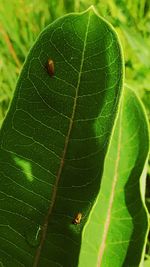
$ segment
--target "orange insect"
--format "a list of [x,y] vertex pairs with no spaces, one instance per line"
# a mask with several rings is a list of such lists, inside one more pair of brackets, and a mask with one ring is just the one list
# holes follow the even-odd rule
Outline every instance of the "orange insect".
[[72,222],[74,224],[80,224],[82,217],[82,213],[77,213],[74,218]]
[[52,76],[54,75],[54,63],[52,59],[48,59],[47,66],[47,70],[51,77]]

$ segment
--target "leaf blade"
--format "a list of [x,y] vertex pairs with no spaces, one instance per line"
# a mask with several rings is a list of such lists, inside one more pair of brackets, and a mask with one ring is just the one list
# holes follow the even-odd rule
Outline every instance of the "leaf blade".
[[[118,116],[114,130],[107,153],[105,163],[104,170],[100,192],[83,235],[83,248],[81,248],[81,252],[79,266],[133,266],[138,266],[143,259],[148,227],[147,213],[144,202],[144,193],[142,184],[145,180],[146,176],[145,167],[146,167],[149,148],[148,125],[143,109],[138,99],[132,91],[128,89],[125,89],[121,111]],[[90,253],[93,258],[89,264],[85,257],[86,253]],[[89,246],[91,245],[95,239],[95,246]]]
[[[111,132],[113,121],[115,117],[121,89],[123,72],[121,52],[117,37],[111,27],[95,13],[92,8],[82,14],[71,14],[54,22],[39,36],[27,59],[19,79],[12,104],[2,127],[0,135],[1,139],[1,183],[2,187],[1,204],[1,213],[5,220],[4,224],[5,232],[1,231],[3,238],[9,235],[9,240],[4,242],[4,251],[9,251],[12,257],[20,262],[20,265],[44,266],[50,264],[58,266],[62,264],[68,266],[77,264],[80,247],[82,229],[97,193],[102,172],[104,158],[107,148],[107,143]],[[48,75],[45,66],[49,58],[53,60],[55,72],[53,76]],[[84,214],[80,225],[73,225],[72,220],[78,211]],[[20,247],[19,254],[15,244]],[[85,32],[89,24],[89,31]]]

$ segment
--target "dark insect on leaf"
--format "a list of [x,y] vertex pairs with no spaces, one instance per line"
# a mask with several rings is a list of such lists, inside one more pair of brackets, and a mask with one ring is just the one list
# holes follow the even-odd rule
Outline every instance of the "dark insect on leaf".
[[80,224],[80,222],[82,218],[82,213],[77,213],[72,222],[74,224]]
[[47,70],[50,76],[53,76],[54,74],[54,63],[52,59],[48,59],[47,66]]

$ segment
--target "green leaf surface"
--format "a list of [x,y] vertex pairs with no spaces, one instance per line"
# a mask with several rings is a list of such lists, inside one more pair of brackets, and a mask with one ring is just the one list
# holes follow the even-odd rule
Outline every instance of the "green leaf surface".
[[145,209],[144,196],[147,161],[149,148],[148,128],[148,124],[141,104],[133,91],[125,87],[122,103],[107,153],[104,166],[104,171],[102,179],[100,192],[90,215],[83,234],[81,251],[79,261],[79,267],[85,266],[88,267],[94,266],[99,267],[106,267],[110,266],[121,267],[135,267],[142,266],[143,259],[147,233],[148,229],[148,224],[147,213]]
[[143,267],[149,267],[150,265],[150,259],[149,259],[145,261]]
[[[81,236],[82,230],[99,190],[107,146],[116,114],[120,94],[122,86],[123,71],[120,47],[117,36],[109,24],[95,13],[94,9],[90,8],[86,12],[79,14],[70,14],[57,20],[43,31],[28,55],[18,82],[10,108],[2,126],[0,134],[0,256],[1,266],[10,267],[34,266],[45,267],[65,266],[66,267],[77,266],[81,242]],[[50,74],[47,69],[48,58],[54,61],[54,75]],[[79,212],[83,214],[82,222],[76,225],[72,223],[75,215]]]

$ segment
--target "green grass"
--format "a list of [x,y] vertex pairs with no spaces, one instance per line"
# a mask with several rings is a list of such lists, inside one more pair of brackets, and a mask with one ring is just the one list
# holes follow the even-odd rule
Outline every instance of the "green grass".
[[[44,1],[38,0],[0,0],[0,124],[1,124],[8,108],[15,86],[18,77],[22,66],[28,52],[41,30],[47,25],[57,18],[68,12],[80,11],[84,10],[93,4],[98,11],[100,15],[104,16],[108,21],[112,23],[117,31],[122,43],[125,57],[126,73],[125,82],[127,86],[133,88],[140,97],[145,106],[149,120],[150,122],[150,77],[149,73],[150,65],[150,0],[137,0],[133,1],[129,0],[79,0],[42,0]],[[146,200],[147,206],[150,212],[150,164],[147,177],[147,185]],[[146,258],[150,258],[150,241],[147,241],[147,247]]]

